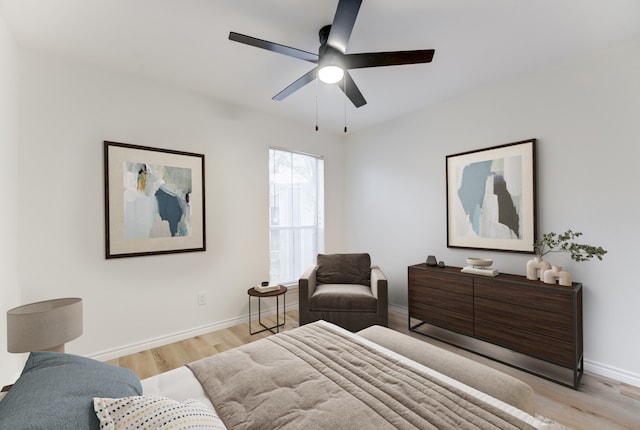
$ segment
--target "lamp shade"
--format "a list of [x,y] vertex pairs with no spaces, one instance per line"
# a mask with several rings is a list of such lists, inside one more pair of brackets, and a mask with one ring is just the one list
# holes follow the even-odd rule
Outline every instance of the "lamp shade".
[[64,351],[64,344],[80,336],[83,330],[82,317],[82,298],[62,298],[33,303],[17,307],[7,311],[7,351],[13,353],[36,351]]

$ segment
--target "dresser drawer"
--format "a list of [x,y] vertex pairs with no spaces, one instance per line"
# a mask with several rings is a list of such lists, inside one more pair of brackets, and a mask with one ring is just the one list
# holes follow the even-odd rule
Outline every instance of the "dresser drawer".
[[473,311],[473,298],[471,295],[461,294],[455,291],[443,290],[414,284],[410,284],[408,290],[410,307],[413,304],[424,304],[468,315],[472,315]]
[[409,318],[414,318],[433,325],[470,336],[473,336],[473,321],[472,314],[465,314],[422,303],[415,303],[410,305],[409,312]]
[[491,322],[512,329],[517,329],[536,333],[542,336],[546,336],[564,341],[573,342],[574,336],[574,329],[573,317],[571,313],[557,313],[523,307],[478,297],[474,303],[474,316],[476,324],[480,324],[484,321]]
[[408,274],[409,286],[418,286],[453,292],[464,295],[473,296],[473,278],[466,276],[458,276],[444,269],[436,270],[422,270],[410,268]]
[[418,270],[410,268],[409,273],[408,300],[409,304],[409,316],[434,325],[467,335],[473,335],[473,292],[472,279],[449,274],[444,270]]
[[558,288],[538,286],[517,285],[493,281],[476,277],[474,285],[474,293],[476,298],[483,298],[491,300],[520,306],[533,309],[539,309],[555,313],[559,313],[572,314],[574,308],[572,292]]
[[479,339],[523,353],[553,363],[570,368],[574,368],[577,364],[577,354],[573,342],[566,342],[509,326],[482,321],[475,321],[474,336]]

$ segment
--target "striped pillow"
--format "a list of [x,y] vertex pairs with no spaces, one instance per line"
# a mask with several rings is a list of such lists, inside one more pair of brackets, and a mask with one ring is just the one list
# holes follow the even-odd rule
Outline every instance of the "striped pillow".
[[200,402],[193,400],[179,402],[162,396],[150,395],[148,396],[136,396],[120,398],[94,398],[94,409],[99,420],[101,430],[122,430],[137,429],[142,430],[147,429],[160,430],[169,428],[178,430],[197,429],[204,429],[221,430],[226,428],[215,412]]

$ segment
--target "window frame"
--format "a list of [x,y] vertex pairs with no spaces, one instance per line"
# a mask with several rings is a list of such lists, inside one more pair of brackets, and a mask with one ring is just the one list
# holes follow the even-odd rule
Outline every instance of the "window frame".
[[[315,261],[316,255],[324,251],[324,157],[320,155],[307,153],[269,145],[269,282],[287,285],[295,284],[304,270]],[[312,174],[315,180],[313,184],[315,195],[313,219],[311,223],[297,223],[293,214],[303,217],[301,207],[295,208],[296,196],[293,190],[299,188],[293,178],[295,167],[294,156],[309,157],[315,164]],[[278,151],[291,157],[290,170],[290,181],[286,183],[286,188],[279,191],[273,190],[278,184],[274,179],[277,169],[275,157]],[[278,218],[278,223],[274,223],[274,216],[281,216],[274,213],[275,209],[282,207],[277,204],[275,196],[281,192],[288,192],[286,199],[289,221],[283,225]],[[274,245],[276,231],[278,239],[284,238],[287,242],[286,248],[282,245]],[[309,232],[312,243],[311,248],[305,246],[305,238],[309,238]],[[281,275],[283,264],[286,265],[286,275]],[[286,262],[282,264],[283,254]]]

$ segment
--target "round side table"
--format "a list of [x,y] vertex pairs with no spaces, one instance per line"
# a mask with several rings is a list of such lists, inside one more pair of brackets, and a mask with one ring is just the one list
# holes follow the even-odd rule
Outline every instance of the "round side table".
[[[279,328],[285,325],[286,319],[286,297],[287,287],[280,285],[278,290],[275,290],[263,293],[259,292],[252,287],[247,291],[249,299],[249,327],[250,335],[258,334],[267,330],[274,334],[279,333]],[[276,297],[276,325],[268,328],[261,320],[261,299],[268,297]],[[264,329],[253,332],[252,330],[252,323],[251,300],[252,297],[257,297],[258,301],[258,322]],[[283,297],[282,322],[280,324],[279,300],[280,295]]]

